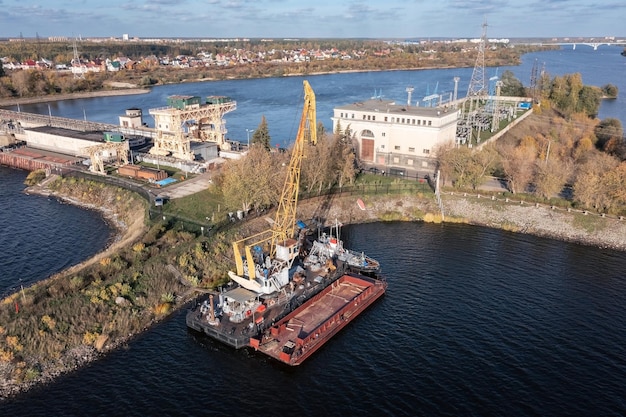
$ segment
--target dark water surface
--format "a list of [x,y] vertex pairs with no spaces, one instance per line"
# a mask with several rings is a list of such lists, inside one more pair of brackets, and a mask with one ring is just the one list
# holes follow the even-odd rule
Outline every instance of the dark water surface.
[[412,223],[380,223],[346,227],[343,234],[351,247],[376,255],[384,266],[389,285],[387,294],[304,364],[292,370],[251,352],[232,350],[186,329],[183,311],[161,323],[120,350],[82,370],[0,405],[0,415],[244,415],[301,415],[548,416],[608,416],[625,414],[626,359],[625,254],[465,225],[439,225]]
[[111,230],[98,212],[83,209],[60,202],[54,198],[26,195],[22,191],[27,187],[23,184],[28,172],[0,166],[0,296],[14,290],[22,285],[26,286],[80,262],[101,250],[111,237]]

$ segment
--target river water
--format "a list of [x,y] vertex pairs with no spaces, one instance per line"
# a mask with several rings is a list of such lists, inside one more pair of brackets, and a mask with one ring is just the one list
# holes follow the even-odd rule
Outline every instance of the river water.
[[[344,237],[348,246],[379,258],[390,286],[386,295],[300,367],[292,370],[247,350],[234,351],[186,329],[183,312],[179,312],[130,342],[127,346],[77,372],[0,404],[0,415],[105,415],[109,416],[152,415],[303,415],[546,416],[617,416],[626,414],[624,390],[626,383],[626,257],[625,253],[466,225],[406,223],[379,223],[344,227]],[[142,96],[100,99],[73,104],[77,109],[87,105],[90,113],[116,115],[141,101],[145,109],[163,105],[167,95],[206,90],[202,95],[215,94],[222,88],[240,103],[238,114],[245,102],[259,114],[294,115],[298,106],[274,91],[277,87],[292,98],[298,97],[286,87],[301,88],[301,79],[281,79],[219,82],[157,88]],[[409,80],[418,89],[422,71],[332,75],[309,78],[320,103],[342,90],[352,101],[367,98],[391,77],[404,84],[396,88],[399,100]],[[19,195],[30,205],[20,208],[8,203],[0,215],[9,218],[40,204],[58,204],[43,198],[20,195],[19,171],[0,170],[0,204]],[[24,245],[39,235],[16,228],[9,237],[2,236],[2,244],[12,241]],[[74,235],[76,248],[85,249],[84,239],[101,220],[96,217]],[[41,258],[43,274],[53,269],[54,256]],[[561,51],[575,63],[579,53],[589,54],[580,45],[576,51]],[[67,226],[76,221],[73,215],[49,218]],[[246,123],[238,129],[255,128],[254,116],[246,115]],[[625,82],[617,79],[597,79],[597,85]],[[102,243],[91,242],[91,249],[99,250],[108,235],[104,229]],[[274,128],[268,118],[271,132],[288,132],[280,123]],[[55,237],[40,242],[40,246],[56,246]],[[57,259],[67,257],[73,248],[60,250]],[[8,276],[5,262],[1,262],[0,277]],[[561,52],[538,55],[557,58]],[[454,72],[445,72],[443,79],[452,78]],[[265,102],[260,110],[251,102]],[[327,109],[347,101],[334,101]],[[392,84],[382,88],[392,94]],[[357,88],[358,81],[372,81]],[[233,132],[237,123],[229,119]],[[71,102],[57,105],[72,108]],[[250,92],[267,93],[256,97]],[[64,211],[72,206],[58,205]]]
[[[465,97],[472,73],[473,68],[351,73],[264,79],[202,82],[153,87],[149,93],[140,95],[80,99],[20,106],[21,111],[115,124],[119,124],[119,117],[130,107],[142,108],[145,123],[153,127],[154,121],[148,109],[167,106],[167,97],[173,95],[192,95],[204,97],[211,95],[226,95],[237,101],[237,109],[225,116],[228,138],[246,143],[248,136],[246,129],[255,130],[264,115],[267,120],[272,144],[286,146],[294,140],[297,131],[303,99],[302,80],[307,78],[316,94],[318,120],[324,123],[327,130],[333,129],[331,119],[334,107],[365,100],[377,95],[401,103],[407,102],[406,86],[413,86],[412,105],[426,96],[435,93],[442,94],[446,100],[454,90],[454,77],[459,76],[458,97]],[[626,58],[620,55],[621,48],[613,46],[600,46],[596,52],[590,47],[579,45],[576,50],[570,49],[528,54],[523,57],[521,65],[513,67],[485,68],[486,79],[502,74],[508,68],[526,86],[530,85],[533,64],[553,76],[579,72],[585,84],[602,86],[610,83],[617,86],[621,92],[619,99],[603,101],[600,110],[599,118],[614,117],[626,124]],[[17,110],[16,106],[9,109]]]
[[0,253],[0,297],[23,286],[27,286],[46,277],[78,263],[98,252],[112,237],[112,231],[98,212],[79,208],[75,206],[64,204],[53,198],[23,194],[27,172],[0,166],[0,238],[1,246]]

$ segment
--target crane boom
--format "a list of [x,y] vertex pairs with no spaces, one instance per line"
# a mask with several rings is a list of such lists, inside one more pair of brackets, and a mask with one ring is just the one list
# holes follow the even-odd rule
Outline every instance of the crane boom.
[[[298,243],[292,239],[295,229],[297,204],[302,162],[304,155],[304,147],[306,139],[313,144],[317,144],[316,107],[315,95],[308,81],[304,80],[304,105],[285,181],[277,209],[274,221],[270,229],[234,242],[233,246],[238,275],[231,274],[232,278],[242,285],[249,285],[240,278],[247,272],[247,279],[253,281],[257,276],[254,256],[251,247],[269,244],[269,258],[289,263],[298,253]],[[244,265],[241,252],[245,253],[247,269]]]
[[284,241],[293,235],[294,231],[300,178],[302,161],[304,156],[304,146],[306,138],[313,144],[317,143],[316,116],[316,105],[315,94],[308,81],[304,80],[304,106],[288,169],[287,176],[280,199],[272,229],[273,233],[271,256],[275,256],[276,243]]

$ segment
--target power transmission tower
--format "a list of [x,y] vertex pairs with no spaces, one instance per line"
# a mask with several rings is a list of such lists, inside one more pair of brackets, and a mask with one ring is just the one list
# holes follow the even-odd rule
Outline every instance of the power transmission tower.
[[486,34],[487,23],[485,21],[482,25],[482,33],[478,48],[478,53],[470,82],[467,93],[467,101],[469,101],[469,107],[467,110],[467,126],[469,130],[469,141],[471,145],[473,127],[476,123],[475,118],[480,100],[483,99],[486,94],[485,67],[484,57],[485,47],[487,39]]
[[76,39],[74,39],[73,44],[73,58],[71,62],[72,70],[75,79],[85,79],[84,72],[84,68],[80,60],[80,56],[79,56],[77,48]]
[[470,82],[467,93],[467,97],[471,99],[478,98],[482,98],[485,94],[486,87],[485,78],[485,57],[484,55],[486,43],[486,32],[487,24],[486,20],[482,25],[483,30],[479,44],[477,57]]

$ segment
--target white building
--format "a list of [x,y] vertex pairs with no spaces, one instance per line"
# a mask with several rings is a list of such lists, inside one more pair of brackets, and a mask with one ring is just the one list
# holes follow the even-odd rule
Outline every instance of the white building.
[[335,108],[333,118],[333,131],[337,131],[338,124],[344,132],[348,128],[354,140],[358,156],[365,165],[375,165],[390,172],[406,173],[407,170],[420,171],[435,171],[435,152],[437,145],[455,141],[457,121],[460,116],[460,110],[444,107],[416,107],[405,105],[399,105],[390,100],[373,99]]

